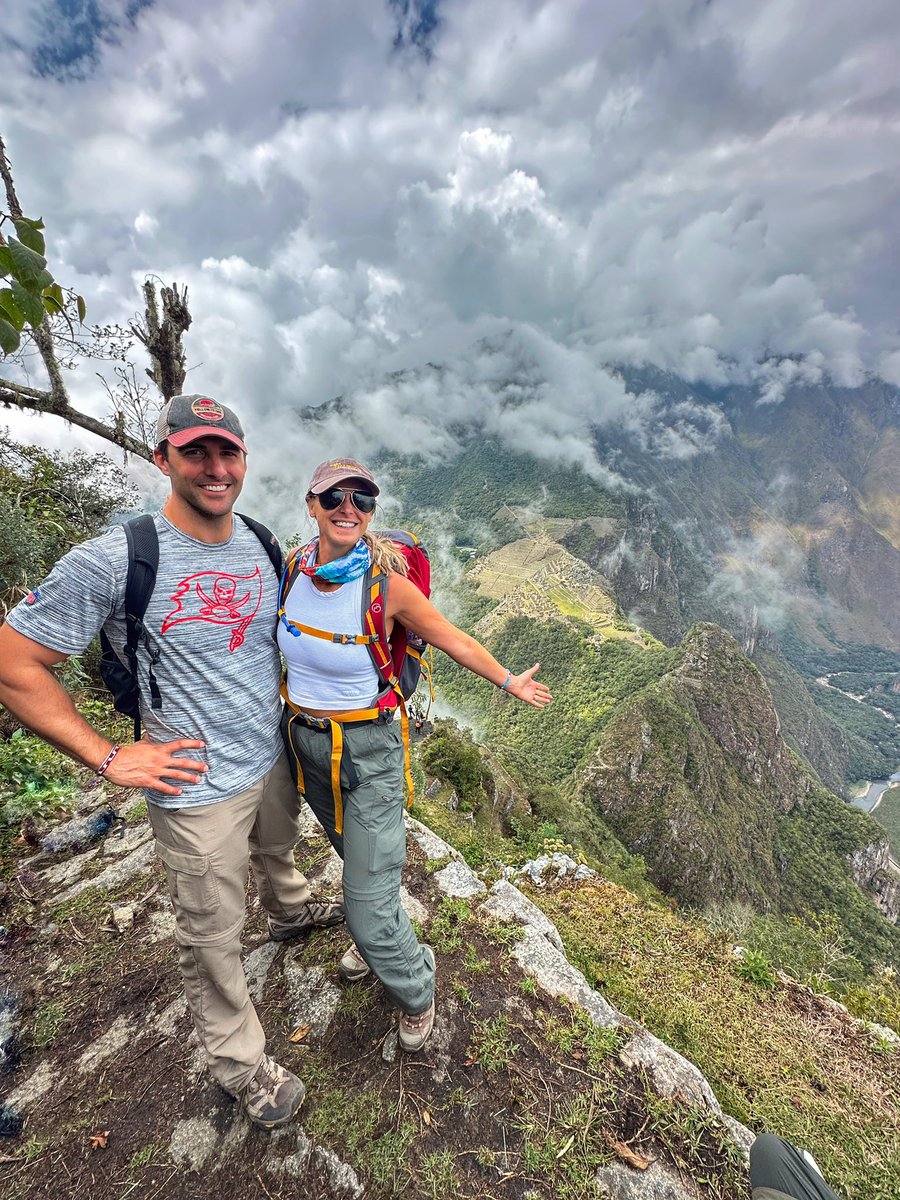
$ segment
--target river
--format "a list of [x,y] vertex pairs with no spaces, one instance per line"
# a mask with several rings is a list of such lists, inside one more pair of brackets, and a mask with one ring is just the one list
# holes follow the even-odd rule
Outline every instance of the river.
[[864,795],[857,797],[852,800],[853,805],[867,812],[871,812],[879,802],[883,794],[892,784],[900,782],[900,771],[888,777],[890,779],[872,781]]

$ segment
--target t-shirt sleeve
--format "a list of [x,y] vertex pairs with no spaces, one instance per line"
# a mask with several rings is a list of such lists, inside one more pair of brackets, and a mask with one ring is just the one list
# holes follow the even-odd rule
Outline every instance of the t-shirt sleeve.
[[115,569],[110,556],[107,536],[75,547],[59,560],[46,579],[10,612],[7,619],[9,625],[19,633],[48,648],[68,655],[81,654],[115,610],[118,597]]

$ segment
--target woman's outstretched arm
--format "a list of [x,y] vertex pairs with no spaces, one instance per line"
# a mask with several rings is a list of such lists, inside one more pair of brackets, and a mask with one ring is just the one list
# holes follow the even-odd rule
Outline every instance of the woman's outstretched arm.
[[553,700],[550,691],[543,683],[535,681],[534,677],[540,667],[539,663],[518,674],[510,673],[476,640],[456,627],[405,577],[392,572],[388,592],[387,618],[395,618],[430,644],[446,653],[462,666],[498,686],[504,686],[508,693],[535,707],[542,708]]

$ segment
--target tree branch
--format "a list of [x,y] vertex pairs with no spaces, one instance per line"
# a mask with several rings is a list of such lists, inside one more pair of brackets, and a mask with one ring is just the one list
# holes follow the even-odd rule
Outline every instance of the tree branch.
[[50,392],[42,391],[9,381],[0,379],[0,405],[7,407],[18,407],[27,411],[48,412],[111,442],[119,447],[152,462],[152,454],[149,447],[131,436],[71,407],[66,398],[60,405]]

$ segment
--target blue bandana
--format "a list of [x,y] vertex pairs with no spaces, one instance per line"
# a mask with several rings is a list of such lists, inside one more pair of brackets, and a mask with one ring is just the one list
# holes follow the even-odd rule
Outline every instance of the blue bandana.
[[370,564],[370,550],[362,539],[345,555],[338,559],[323,565],[308,566],[307,563],[318,546],[318,539],[314,539],[301,558],[299,569],[305,574],[318,577],[330,582],[341,584],[352,581],[364,575]]

